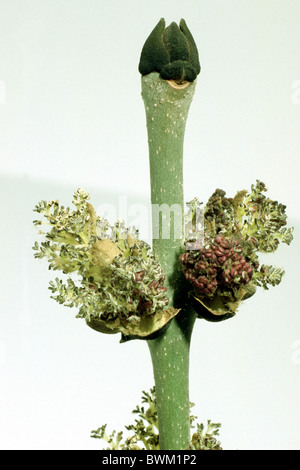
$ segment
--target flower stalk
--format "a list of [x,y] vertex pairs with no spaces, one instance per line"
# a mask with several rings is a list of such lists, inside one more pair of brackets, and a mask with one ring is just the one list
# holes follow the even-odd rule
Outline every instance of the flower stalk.
[[183,147],[186,122],[195,87],[195,82],[179,85],[175,82],[163,80],[156,71],[142,77],[142,95],[145,105],[148,137],[151,191],[151,201],[153,209],[160,207],[162,217],[153,217],[153,250],[166,276],[165,283],[170,301],[170,305],[181,311],[172,321],[167,331],[156,339],[148,341],[153,366],[156,390],[158,419],[160,434],[160,449],[186,449],[190,440],[189,391],[189,352],[191,335],[196,315],[187,305],[185,279],[178,258],[184,251],[184,220],[183,169]]

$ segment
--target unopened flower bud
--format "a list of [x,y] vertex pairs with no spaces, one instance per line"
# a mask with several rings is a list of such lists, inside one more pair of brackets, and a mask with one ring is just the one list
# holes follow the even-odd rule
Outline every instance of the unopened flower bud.
[[200,72],[200,65],[197,47],[193,38],[184,20],[182,18],[178,26],[174,21],[165,29],[165,20],[162,18],[150,34],[143,47],[139,65],[139,71],[142,75],[146,75],[152,72],[156,72],[160,73],[161,77],[166,80],[173,80],[179,83],[188,82],[193,82]]

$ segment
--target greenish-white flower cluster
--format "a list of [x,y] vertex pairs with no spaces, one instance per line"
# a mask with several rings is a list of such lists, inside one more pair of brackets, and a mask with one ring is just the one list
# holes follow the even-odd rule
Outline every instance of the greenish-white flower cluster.
[[64,281],[58,278],[50,282],[51,297],[68,307],[79,307],[78,317],[84,318],[89,326],[101,332],[110,333],[120,332],[127,336],[147,336],[165,325],[176,312],[171,309],[167,309],[168,299],[164,281],[165,277],[148,244],[140,240],[136,228],[127,228],[122,220],[117,220],[113,226],[105,219],[97,215],[92,205],[88,201],[90,196],[80,188],[74,193],[73,200],[75,210],[61,206],[58,201],[42,201],[33,209],[44,217],[33,222],[38,226],[48,225],[48,230],[41,232],[45,239],[40,243],[34,242],[35,258],[46,258],[49,263],[49,269],[62,271],[68,277]]

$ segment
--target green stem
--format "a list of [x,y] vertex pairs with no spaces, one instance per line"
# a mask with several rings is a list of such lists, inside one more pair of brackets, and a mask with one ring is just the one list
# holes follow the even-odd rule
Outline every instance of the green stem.
[[195,87],[195,82],[179,86],[174,83],[161,79],[157,72],[142,77],[142,96],[145,103],[148,137],[150,170],[153,236],[153,249],[166,276],[166,283],[171,306],[181,309],[165,333],[156,339],[148,341],[153,365],[155,383],[160,441],[160,449],[168,450],[185,449],[190,441],[189,361],[190,340],[196,315],[187,305],[185,280],[180,267],[179,256],[184,250],[184,223],[183,166],[183,146],[186,122]]
[[159,426],[160,446],[160,450],[182,450],[187,448],[190,441],[190,410],[189,387],[189,359],[190,341],[195,318],[193,311],[185,311],[180,313],[171,323],[167,331],[157,339],[148,341],[149,348],[151,355],[153,367],[156,390],[156,395],[158,419]]

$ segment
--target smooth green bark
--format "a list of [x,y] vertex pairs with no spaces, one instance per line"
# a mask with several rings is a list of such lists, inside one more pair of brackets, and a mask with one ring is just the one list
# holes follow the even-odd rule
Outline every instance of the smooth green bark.
[[186,291],[186,283],[180,267],[179,256],[184,250],[184,233],[183,152],[184,137],[187,117],[194,93],[196,82],[178,86],[174,83],[162,80],[157,72],[142,77],[142,95],[145,105],[148,136],[150,170],[153,235],[153,249],[166,276],[166,283],[171,306],[180,309],[180,313],[172,321],[165,333],[156,339],[148,341],[153,367],[156,391],[160,444],[161,450],[174,450],[187,448],[190,438],[189,362],[189,352],[191,335],[196,315],[187,304]]

